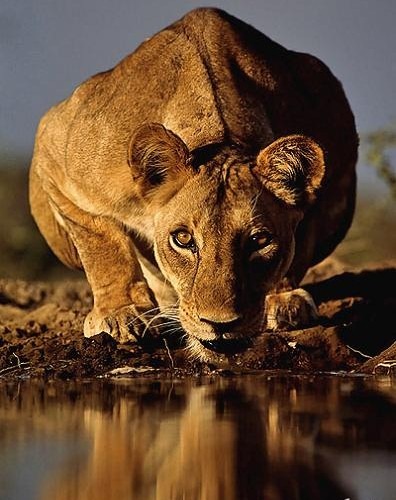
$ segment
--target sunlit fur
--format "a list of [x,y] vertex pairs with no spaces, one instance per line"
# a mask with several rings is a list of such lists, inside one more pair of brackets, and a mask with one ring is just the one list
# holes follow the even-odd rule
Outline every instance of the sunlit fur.
[[[266,294],[290,291],[301,281],[308,268],[329,255],[346,234],[352,219],[355,199],[357,140],[354,118],[340,83],[322,62],[310,55],[287,50],[250,26],[218,9],[203,8],[190,11],[180,20],[148,39],[112,69],[91,77],[75,89],[71,96],[49,110],[42,118],[38,128],[30,173],[30,207],[38,226],[54,253],[68,266],[84,270],[93,292],[94,306],[84,322],[84,334],[89,337],[105,330],[120,342],[133,342],[143,337],[160,335],[163,327],[169,334],[185,332],[192,353],[210,358],[209,349],[197,348],[199,340],[212,340],[220,335],[216,322],[229,322],[222,332],[229,337],[254,337],[262,328]],[[196,241],[196,253],[170,247],[170,233],[181,228],[190,230]],[[267,247],[249,251],[249,235],[261,230],[271,235]],[[277,325],[276,308],[266,311],[272,326]],[[283,312],[294,302],[279,294]],[[178,308],[168,320],[167,307]],[[181,327],[168,321],[175,321],[179,313]]]

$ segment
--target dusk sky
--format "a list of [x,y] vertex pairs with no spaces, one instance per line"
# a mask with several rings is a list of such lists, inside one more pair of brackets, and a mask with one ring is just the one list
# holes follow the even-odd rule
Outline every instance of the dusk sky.
[[240,2],[219,0],[214,2],[144,0],[140,2],[129,0],[1,0],[0,8],[0,150],[10,154],[20,153],[30,157],[36,127],[40,116],[52,105],[68,96],[76,85],[91,75],[113,66],[143,40],[177,19],[192,8],[205,5],[217,6],[253,25],[289,49],[312,53],[322,59],[342,82],[355,115],[359,131],[363,133],[396,121],[396,0],[245,0]]

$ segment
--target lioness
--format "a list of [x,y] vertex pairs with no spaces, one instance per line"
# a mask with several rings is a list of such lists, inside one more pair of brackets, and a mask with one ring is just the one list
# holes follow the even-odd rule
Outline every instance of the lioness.
[[265,330],[311,320],[316,311],[311,298],[301,290],[293,291],[309,267],[328,256],[345,235],[353,215],[355,195],[355,167],[358,141],[353,116],[340,83],[323,63],[310,55],[289,51],[241,21],[220,10],[201,7],[149,39],[111,70],[91,77],[74,91],[72,96],[49,110],[39,123],[30,175],[30,199],[32,214],[53,252],[68,266],[84,269],[93,292],[94,306],[84,322],[84,334],[89,337],[105,330],[121,342],[142,338],[146,331],[156,332],[163,316],[179,320],[193,352],[208,359],[213,351],[231,353],[248,346],[248,340]]

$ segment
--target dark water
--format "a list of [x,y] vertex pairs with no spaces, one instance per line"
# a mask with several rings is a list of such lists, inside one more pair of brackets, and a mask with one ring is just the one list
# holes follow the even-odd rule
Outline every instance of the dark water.
[[30,382],[0,384],[0,500],[74,500],[175,499],[180,500],[307,499],[396,500],[396,381],[389,378],[278,376],[261,375],[247,377],[178,381],[128,380],[60,383]]

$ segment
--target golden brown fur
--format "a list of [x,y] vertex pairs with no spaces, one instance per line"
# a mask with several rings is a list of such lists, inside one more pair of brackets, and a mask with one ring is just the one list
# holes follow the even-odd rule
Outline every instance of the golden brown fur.
[[[242,337],[254,336],[265,328],[264,304],[267,292],[288,292],[299,283],[308,268],[328,255],[342,239],[351,221],[354,205],[357,140],[353,117],[341,86],[323,63],[309,55],[288,51],[249,26],[219,10],[206,8],[192,11],[176,23],[152,37],[110,71],[96,75],[78,87],[71,97],[49,110],[39,124],[31,172],[30,202],[36,222],[54,252],[67,265],[84,269],[94,294],[94,308],[86,319],[84,331],[89,336],[105,330],[123,342],[155,330],[169,306],[172,319],[179,314],[193,352],[208,358],[211,349]],[[180,231],[194,243],[187,248],[178,247]],[[267,308],[267,325],[277,326],[273,311]]]

